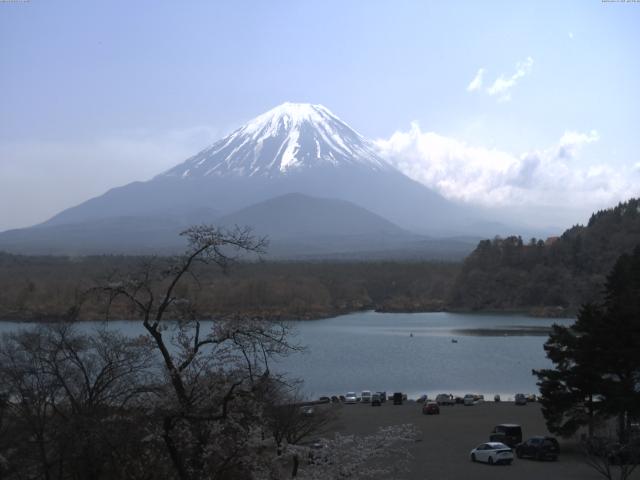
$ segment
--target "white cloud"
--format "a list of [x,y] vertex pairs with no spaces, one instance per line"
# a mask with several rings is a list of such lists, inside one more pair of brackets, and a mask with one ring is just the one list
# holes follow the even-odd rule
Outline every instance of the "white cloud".
[[520,79],[529,74],[532,70],[534,61],[532,57],[528,57],[527,59],[517,64],[515,73],[509,77],[501,75],[495,80],[493,84],[486,89],[487,93],[492,96],[496,95],[500,95],[499,99],[510,99],[509,91],[515,86]]
[[511,90],[519,81],[523,77],[531,73],[534,62],[533,58],[529,56],[523,61],[517,63],[515,73],[510,76],[501,75],[496,78],[493,83],[483,90],[483,76],[485,72],[484,68],[480,68],[474,78],[467,87],[467,91],[483,91],[491,96],[497,96],[499,102],[503,102],[511,100]]
[[627,172],[604,165],[581,166],[575,161],[582,146],[598,141],[599,137],[597,131],[585,132],[566,131],[555,145],[517,155],[502,150],[472,146],[453,138],[443,136],[433,132],[423,132],[415,122],[408,131],[397,131],[390,138],[376,141],[383,156],[411,178],[437,191],[447,198],[465,202],[490,206],[532,206],[565,207],[569,205],[589,206],[615,202],[640,194],[640,164]]
[[483,82],[484,68],[480,68],[473,79],[469,84],[467,87],[467,91],[471,92],[473,91],[480,90],[482,87]]

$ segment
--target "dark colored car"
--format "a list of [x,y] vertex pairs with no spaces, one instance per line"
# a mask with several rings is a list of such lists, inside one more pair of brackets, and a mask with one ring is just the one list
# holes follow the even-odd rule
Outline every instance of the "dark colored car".
[[395,392],[393,395],[393,404],[396,405],[402,405],[403,401],[403,394],[400,392]]
[[383,403],[387,401],[387,396],[386,391],[379,391],[381,392],[376,392],[376,395],[377,393],[379,397],[381,402]]
[[515,405],[526,405],[527,403],[527,398],[524,394],[520,393],[517,393],[515,396]]
[[500,442],[505,444],[512,448],[522,442],[522,429],[520,425],[514,424],[501,424],[496,426],[490,436],[490,442]]
[[438,404],[435,402],[427,402],[423,405],[422,409],[422,413],[428,415],[434,415],[434,414],[438,415],[440,414],[440,410]]
[[371,406],[381,406],[381,399],[379,395],[379,394],[376,393],[372,395],[371,400]]
[[559,452],[559,445],[557,441],[554,437],[542,436],[534,436],[523,442],[516,445],[515,450],[517,458],[529,457],[538,460],[548,459],[553,461],[557,460]]

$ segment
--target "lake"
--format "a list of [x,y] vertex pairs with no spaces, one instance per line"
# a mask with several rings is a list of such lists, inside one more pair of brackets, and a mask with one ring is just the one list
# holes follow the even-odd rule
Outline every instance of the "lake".
[[[536,380],[530,370],[550,366],[543,349],[549,328],[554,323],[569,325],[574,319],[535,318],[523,315],[501,314],[458,314],[442,312],[405,314],[392,313],[361,312],[327,319],[292,323],[296,342],[307,347],[306,351],[280,360],[273,368],[304,381],[303,391],[310,396],[343,394],[348,391],[383,390],[388,392],[401,391],[413,396],[424,394],[434,395],[441,392],[457,394],[480,393],[491,399],[496,392],[505,399],[513,397],[516,392],[537,393]],[[144,333],[141,322],[111,322],[110,326],[131,335]],[[0,333],[24,327],[24,323],[0,322]],[[101,324],[97,322],[81,322],[83,330]]]

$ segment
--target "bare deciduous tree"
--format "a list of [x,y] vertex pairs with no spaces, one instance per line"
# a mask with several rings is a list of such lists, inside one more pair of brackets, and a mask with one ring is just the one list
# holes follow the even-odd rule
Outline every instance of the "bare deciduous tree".
[[640,441],[637,439],[632,439],[622,444],[617,441],[612,435],[605,437],[592,437],[584,442],[583,447],[584,461],[588,465],[603,477],[608,480],[628,480],[640,462]]
[[283,443],[294,445],[310,438],[324,433],[324,429],[336,418],[335,405],[328,404],[324,405],[308,405],[300,392],[297,388],[291,388],[280,385],[276,385],[265,408],[264,417],[265,428],[269,431],[275,442],[277,455],[282,455],[284,447]]
[[3,406],[2,439],[0,443],[0,454],[8,477],[53,479],[70,478],[101,478],[119,469],[116,459],[119,452],[135,443],[135,432],[128,427],[135,423],[133,413],[144,395],[152,394],[153,388],[148,375],[152,351],[144,339],[126,338],[120,334],[103,330],[90,335],[81,334],[74,327],[67,324],[56,324],[4,335],[0,344],[0,396],[4,399]]
[[182,281],[188,276],[198,280],[194,267],[197,263],[212,264],[225,270],[241,252],[262,253],[267,241],[252,236],[249,229],[224,230],[207,226],[198,226],[183,232],[190,245],[185,255],[176,259],[168,268],[159,269],[153,261],[146,262],[137,274],[113,279],[98,289],[107,294],[110,303],[124,298],[143,319],[143,324],[161,357],[167,382],[164,400],[155,410],[161,419],[157,435],[163,442],[177,476],[182,480],[237,478],[247,477],[261,462],[270,463],[260,454],[263,409],[271,390],[281,379],[270,371],[269,362],[272,357],[286,354],[294,348],[287,341],[288,328],[284,324],[265,322],[258,318],[234,318],[215,321],[211,329],[204,331],[193,302],[176,294]]

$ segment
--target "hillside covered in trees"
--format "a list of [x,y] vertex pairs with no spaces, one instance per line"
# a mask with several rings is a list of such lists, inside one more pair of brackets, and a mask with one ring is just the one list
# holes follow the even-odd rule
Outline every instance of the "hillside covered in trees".
[[615,207],[594,213],[586,226],[575,226],[567,230],[558,238],[524,241],[520,237],[496,238],[492,240],[483,240],[465,261],[452,290],[449,305],[456,309],[487,310],[522,310],[527,309],[540,314],[573,314],[583,302],[599,300],[602,295],[605,278],[620,255],[631,252],[636,245],[640,244],[640,199],[632,199]]
[[[200,280],[186,279],[177,294],[197,302],[199,311],[207,317],[220,316],[247,315],[286,319],[312,319],[371,309],[386,311],[429,311],[442,309],[460,268],[460,264],[424,261],[403,262],[399,261],[346,262],[264,262],[236,263],[227,274],[205,265],[195,267]],[[53,320],[74,317],[81,319],[105,319],[107,306],[95,296],[84,294],[87,290],[116,274],[135,273],[152,263],[157,265],[171,262],[171,257],[97,256],[82,257],[23,256],[0,253],[0,320]],[[117,305],[111,305],[109,318],[134,319],[137,314]]]
[[[364,310],[415,312],[439,310],[522,311],[543,315],[573,315],[583,302],[600,300],[606,276],[620,255],[631,252],[640,242],[640,199],[633,199],[615,207],[594,213],[586,226],[574,226],[555,239],[525,241],[520,236],[481,241],[463,263],[424,261],[295,261],[241,262],[233,265],[229,275],[203,265],[197,266],[199,281],[185,280],[179,295],[197,300],[199,311],[207,317],[242,315],[287,319],[313,319]],[[115,256],[62,257],[12,255],[0,252],[0,319],[10,320],[101,319],[107,315],[106,306],[96,296],[86,296],[84,292],[113,275],[129,272],[133,274],[151,263],[157,265],[171,261],[171,257]],[[135,314],[115,304],[108,313],[110,318],[135,318]]]

